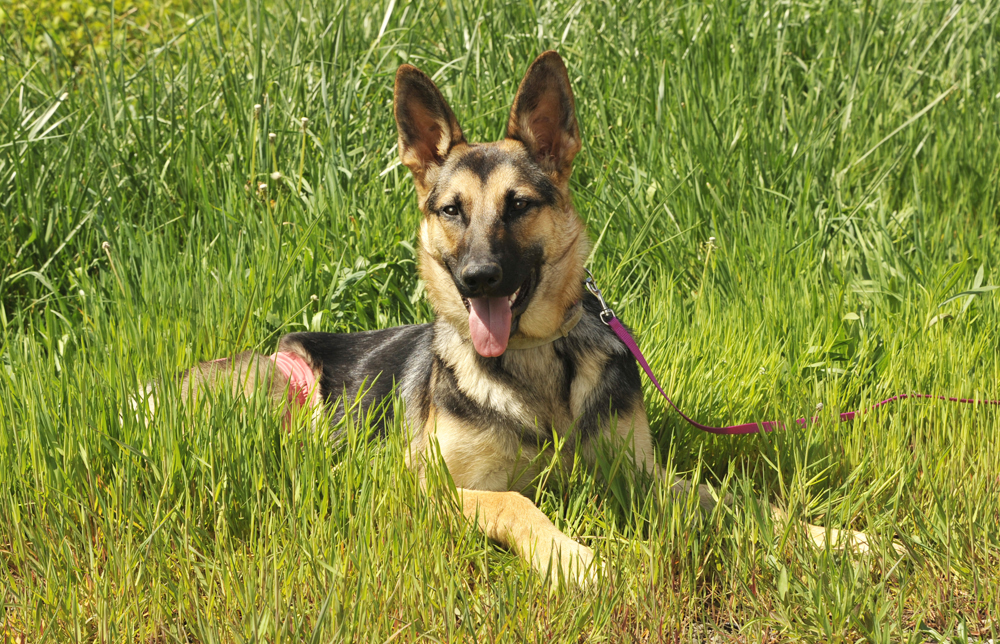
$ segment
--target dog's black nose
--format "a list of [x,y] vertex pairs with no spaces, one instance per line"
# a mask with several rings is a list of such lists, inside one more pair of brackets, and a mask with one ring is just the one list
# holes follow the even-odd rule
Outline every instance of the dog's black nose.
[[463,284],[472,292],[477,292],[482,290],[495,288],[502,281],[503,275],[502,268],[498,263],[487,263],[467,265],[462,271],[461,276]]

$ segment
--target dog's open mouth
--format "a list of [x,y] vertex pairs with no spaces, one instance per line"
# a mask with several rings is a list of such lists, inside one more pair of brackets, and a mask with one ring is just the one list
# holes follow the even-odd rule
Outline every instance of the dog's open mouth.
[[463,302],[469,312],[469,321],[470,335],[477,353],[485,357],[496,357],[502,355],[506,349],[512,330],[512,320],[514,324],[514,332],[519,318],[526,308],[533,291],[535,280],[533,271],[517,290],[509,296],[463,298]]

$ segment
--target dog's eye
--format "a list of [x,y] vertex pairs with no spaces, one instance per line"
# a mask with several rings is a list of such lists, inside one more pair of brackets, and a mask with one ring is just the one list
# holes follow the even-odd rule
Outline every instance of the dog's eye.
[[449,205],[441,208],[441,214],[447,217],[457,217],[459,213],[458,208],[454,205]]
[[525,210],[528,206],[528,202],[524,199],[514,199],[512,203],[511,202],[511,207],[514,212],[519,212]]

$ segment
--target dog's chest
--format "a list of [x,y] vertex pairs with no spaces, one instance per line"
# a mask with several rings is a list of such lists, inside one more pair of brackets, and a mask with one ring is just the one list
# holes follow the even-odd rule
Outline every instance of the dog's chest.
[[570,402],[570,391],[574,375],[572,366],[559,358],[550,346],[520,351],[509,351],[495,367],[495,371],[488,376],[507,390],[506,401],[499,401],[504,412],[522,425],[529,435],[533,432],[542,437],[548,436],[553,430],[562,434],[572,421],[573,413]]
[[435,381],[433,397],[438,408],[457,417],[470,426],[509,434],[514,431],[524,442],[536,442],[551,438],[553,432],[563,435],[570,431],[583,412],[588,395],[600,378],[602,363],[598,356],[582,356],[559,350],[552,344],[527,350],[512,350],[497,359],[482,359],[470,351],[453,351],[439,363],[439,373]]

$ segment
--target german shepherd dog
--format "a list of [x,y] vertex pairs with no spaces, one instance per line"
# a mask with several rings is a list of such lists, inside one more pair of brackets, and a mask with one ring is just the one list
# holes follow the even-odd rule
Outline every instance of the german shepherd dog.
[[[411,171],[423,217],[419,230],[420,272],[437,318],[432,323],[350,334],[294,333],[282,337],[275,356],[246,353],[197,365],[182,376],[181,396],[188,401],[202,388],[225,387],[242,394],[261,388],[276,400],[323,408],[336,421],[349,411],[345,400],[359,399],[365,409],[397,394],[404,404],[410,468],[423,480],[426,450],[434,440],[456,486],[464,515],[495,541],[511,549],[553,580],[587,581],[595,572],[593,551],[564,534],[521,492],[535,481],[541,463],[550,461],[554,436],[576,447],[584,461],[594,465],[599,441],[634,453],[634,468],[662,479],[666,476],[656,462],[643,402],[639,370],[628,350],[600,318],[601,304],[583,288],[589,241],[584,224],[573,208],[570,186],[571,165],[582,144],[566,66],[556,52],[547,51],[531,63],[514,99],[503,141],[469,144],[450,106],[428,76],[411,65],[400,66],[395,79],[394,108],[401,162]],[[696,489],[702,508],[711,509],[718,500],[704,484]],[[829,534],[823,527],[807,526],[811,538],[822,544]],[[687,494],[692,485],[680,479],[668,482],[675,494]],[[846,540],[864,548],[864,534],[849,533]],[[388,407],[381,421],[383,430],[395,412]],[[574,449],[558,456],[572,463]]]

